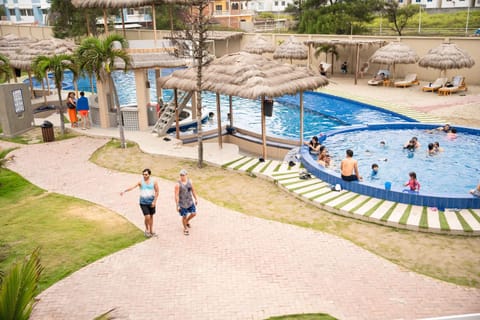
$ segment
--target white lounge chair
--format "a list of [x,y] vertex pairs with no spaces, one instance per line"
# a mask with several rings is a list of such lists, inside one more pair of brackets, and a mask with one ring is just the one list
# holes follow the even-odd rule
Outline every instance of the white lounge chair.
[[370,85],[375,86],[382,85],[384,81],[388,79],[390,74],[388,70],[379,70],[373,79],[372,79],[368,81],[368,85]]
[[413,74],[408,74],[406,75],[404,80],[394,82],[395,87],[403,87],[403,88],[411,86],[414,84],[419,85],[419,81],[417,79],[417,75],[412,73]]
[[443,87],[438,90],[440,96],[441,95],[449,95],[456,92],[461,91],[466,91],[468,90],[467,86],[465,82],[465,77],[461,76],[454,76],[452,80],[451,86],[447,83],[445,87]]
[[434,82],[422,87],[422,91],[429,92],[434,92],[443,87],[448,80],[448,78],[437,78]]

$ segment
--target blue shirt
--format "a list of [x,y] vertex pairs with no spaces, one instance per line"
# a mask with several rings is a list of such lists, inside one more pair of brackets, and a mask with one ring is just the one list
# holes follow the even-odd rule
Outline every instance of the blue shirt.
[[76,105],[77,111],[85,110],[88,111],[89,109],[88,99],[87,98],[83,96],[83,97],[81,96],[77,101],[77,107]]

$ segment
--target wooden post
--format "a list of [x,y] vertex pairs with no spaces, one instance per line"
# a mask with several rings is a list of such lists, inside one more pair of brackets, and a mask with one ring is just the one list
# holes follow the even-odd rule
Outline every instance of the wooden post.
[[177,89],[174,89],[174,97],[175,109],[176,127],[176,139],[179,139],[180,137],[179,120],[178,103],[178,93]]
[[230,115],[229,117],[230,123],[230,127],[234,128],[233,127],[233,110],[232,97],[230,94],[229,99],[229,111]]
[[304,110],[303,95],[303,91],[300,91],[300,143],[301,147],[303,145],[304,127]]
[[220,101],[220,95],[217,91],[216,96],[216,107],[217,115],[218,133],[218,144],[221,149],[223,148],[222,141],[222,135],[221,120]]
[[261,99],[261,119],[262,139],[262,156],[265,161],[267,158],[266,136],[266,128],[265,109],[265,96],[262,96]]
[[360,44],[357,43],[356,46],[356,58],[355,69],[354,84],[357,85],[357,79],[359,71],[359,60]]

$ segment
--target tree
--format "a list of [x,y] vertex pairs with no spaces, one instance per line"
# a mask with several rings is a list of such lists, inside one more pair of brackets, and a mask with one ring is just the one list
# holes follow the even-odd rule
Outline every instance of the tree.
[[206,56],[208,55],[206,38],[210,20],[206,11],[209,5],[209,0],[194,0],[189,3],[190,6],[185,9],[182,21],[184,22],[183,31],[186,39],[190,40],[192,47],[194,64],[196,69],[196,89],[197,127],[198,157],[198,166],[199,168],[203,167],[203,144],[202,119],[202,96],[201,98],[203,76],[202,71]]
[[2,54],[0,54],[0,83],[6,82],[10,81],[10,80],[12,76],[13,75],[11,66],[8,58]]
[[50,57],[46,56],[39,56],[35,58],[32,64],[32,70],[34,70],[34,73],[39,76],[38,79],[43,79],[46,75],[48,71],[53,72],[55,85],[57,89],[59,102],[59,109],[61,132],[62,136],[65,133],[64,116],[63,114],[64,110],[61,93],[62,89],[62,83],[65,70],[70,70],[76,80],[77,76],[77,67],[73,56],[66,54],[61,54],[59,55],[54,55]]
[[399,36],[402,36],[402,30],[407,26],[408,20],[416,14],[419,10],[419,6],[410,4],[400,7],[398,1],[388,1],[390,2],[385,2],[383,10],[389,22],[393,24],[392,30],[398,33]]
[[24,261],[13,266],[6,276],[1,278],[0,285],[0,319],[7,320],[28,320],[32,311],[34,303],[34,296],[38,287],[38,284],[43,268],[40,263],[39,254],[40,249],[36,248],[30,256],[26,257]]
[[[114,69],[114,63],[117,58],[123,61],[125,65],[124,72],[127,71],[130,65],[130,57],[125,49],[128,47],[128,41],[120,35],[112,34],[102,40],[94,37],[91,37],[84,39],[77,50],[76,55],[79,59],[78,64],[80,70],[86,70],[95,73],[97,80],[108,84],[111,89],[115,101],[117,117],[117,121],[119,129],[120,140],[122,148],[126,148],[126,145],[122,120],[120,109],[120,103],[115,84],[111,74]],[[119,47],[115,45],[119,43]]]
[[[97,9],[77,8],[72,5],[71,1],[59,0],[52,0],[49,17],[49,22],[53,27],[54,36],[58,38],[79,37],[90,33],[94,35],[98,33],[96,22],[96,18],[102,15],[101,9]],[[112,12],[115,12],[112,8]]]

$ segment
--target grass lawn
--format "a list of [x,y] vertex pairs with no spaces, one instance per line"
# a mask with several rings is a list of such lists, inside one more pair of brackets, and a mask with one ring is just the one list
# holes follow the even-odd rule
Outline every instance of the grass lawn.
[[86,265],[112,253],[144,240],[142,231],[137,228],[121,216],[104,208],[85,201],[61,195],[47,192],[33,185],[15,173],[5,169],[0,169],[0,222],[2,233],[0,240],[0,270],[7,271],[12,263],[19,261],[32,252],[36,247],[40,247],[40,253],[41,263],[44,268],[40,281],[40,292],[58,281]]

